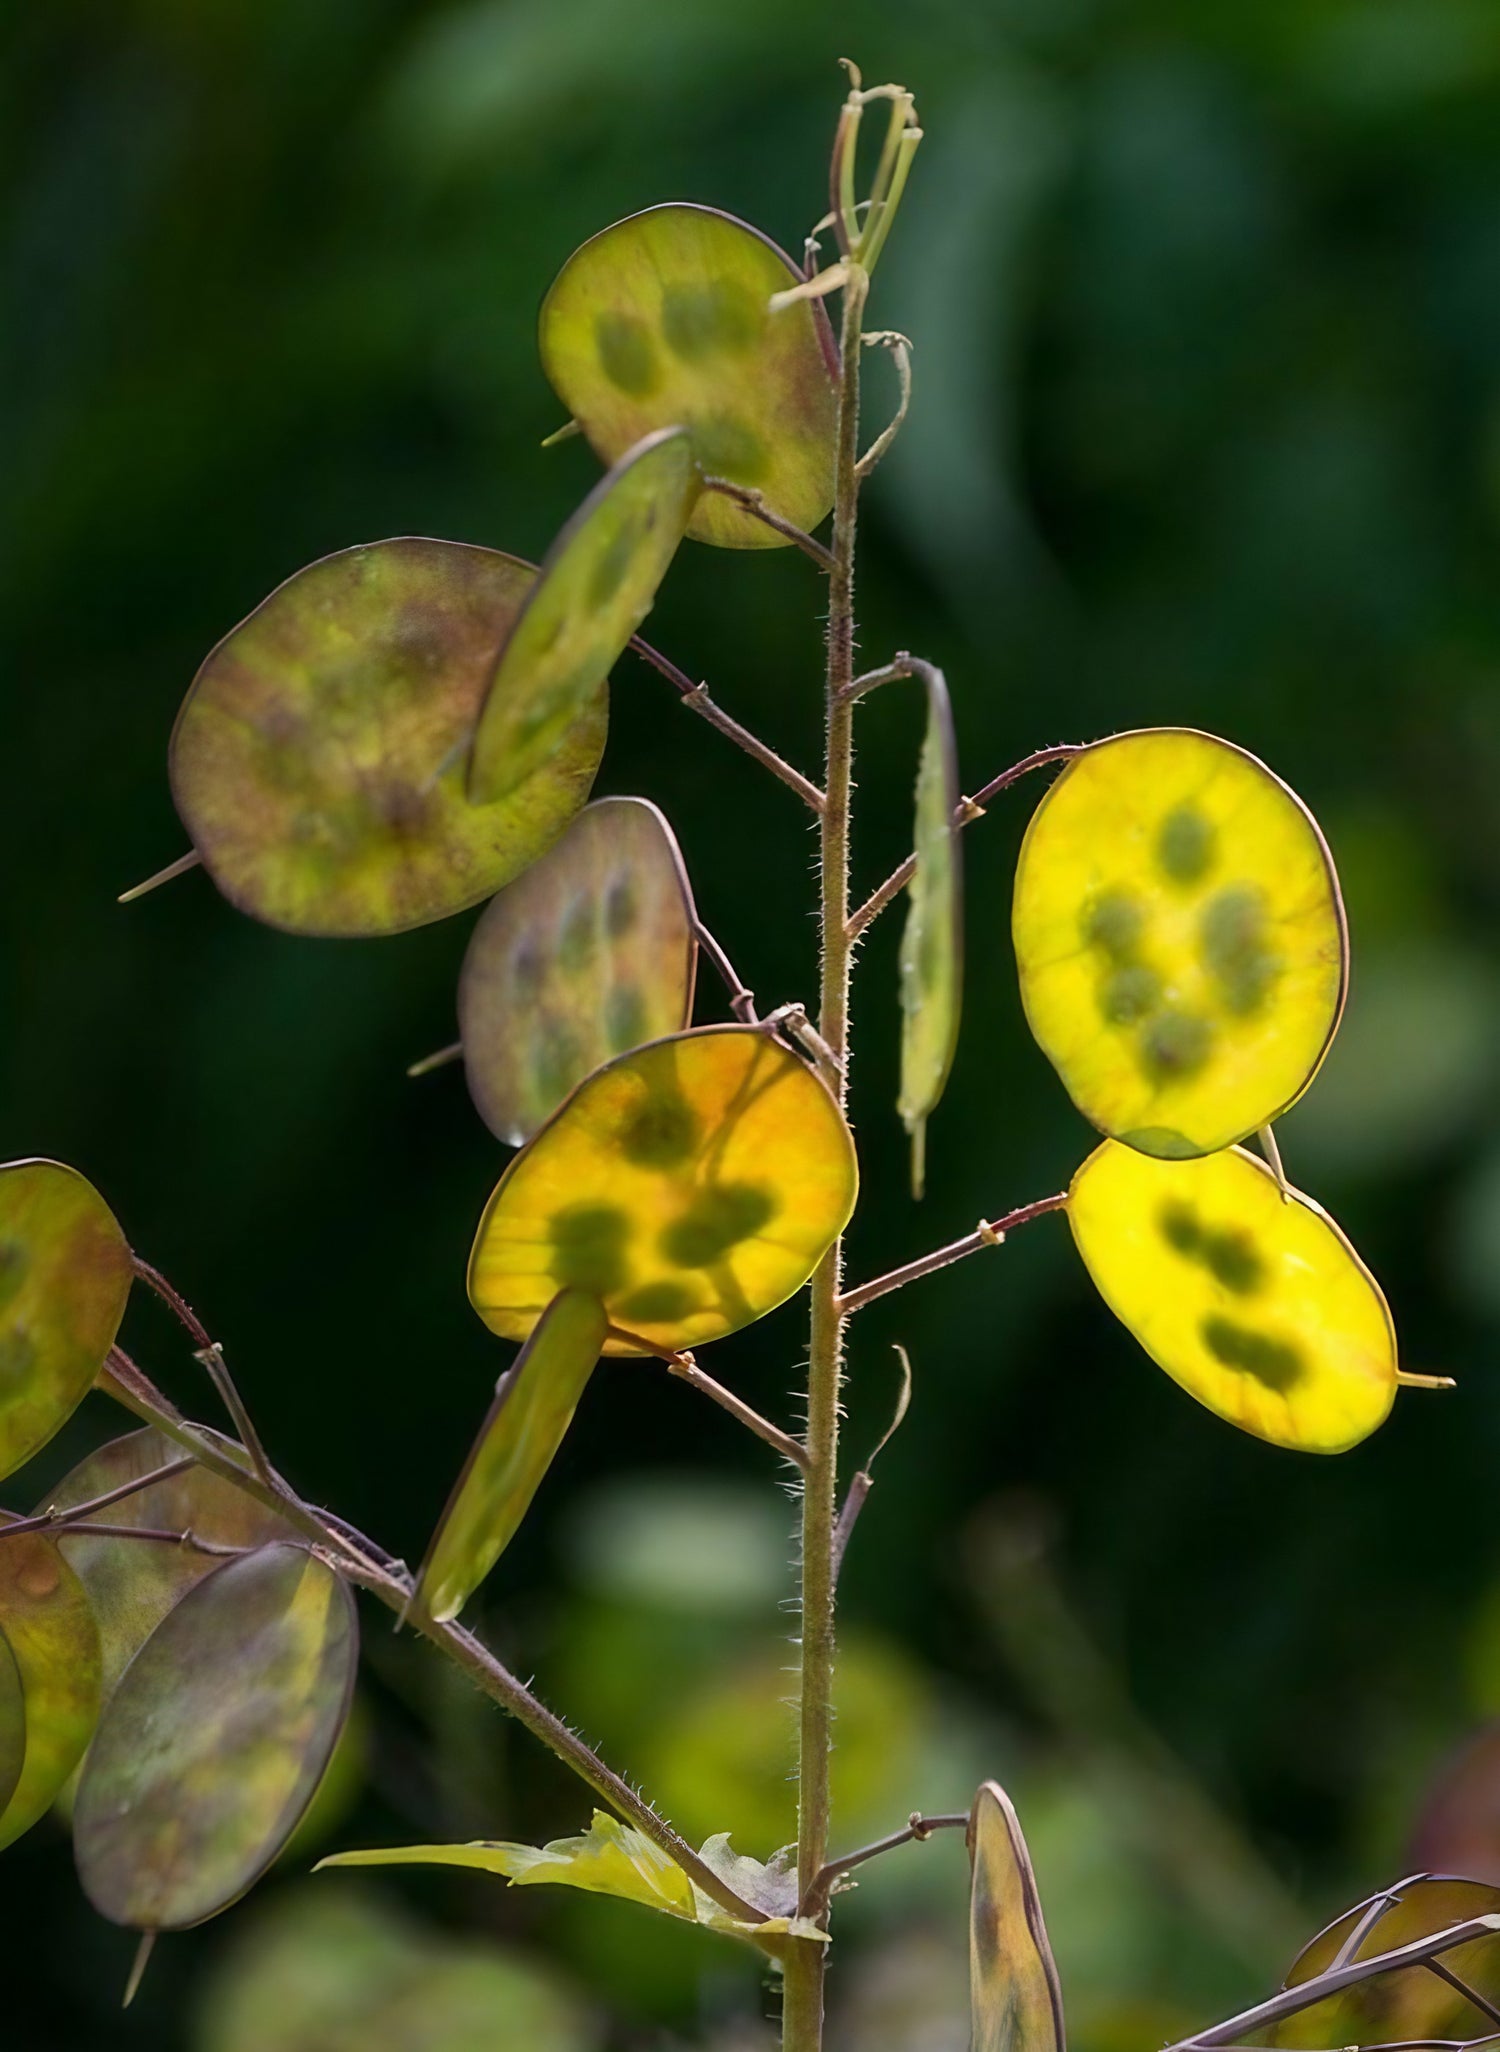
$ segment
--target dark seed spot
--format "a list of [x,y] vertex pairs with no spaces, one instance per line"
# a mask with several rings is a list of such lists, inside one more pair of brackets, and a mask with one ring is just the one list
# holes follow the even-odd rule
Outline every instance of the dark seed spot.
[[588,581],[584,601],[590,609],[600,610],[615,597],[631,566],[640,536],[632,525],[627,524],[618,532],[601,552]]
[[1303,1376],[1305,1364],[1299,1350],[1295,1346],[1215,1313],[1205,1318],[1200,1328],[1202,1339],[1209,1352],[1224,1365],[1251,1375],[1271,1390],[1282,1393],[1293,1387]]
[[663,1280],[644,1285],[619,1302],[615,1309],[619,1320],[626,1326],[674,1321],[689,1315],[698,1305],[692,1290],[686,1284]]
[[1144,929],[1144,913],[1138,901],[1127,891],[1114,887],[1098,893],[1086,906],[1082,922],[1085,941],[1098,947],[1117,964],[1124,966],[1132,961]]
[[548,1020],[533,1043],[530,1066],[536,1093],[549,1110],[561,1102],[583,1077],[587,1067],[581,1039],[576,1029],[568,1022]]
[[677,286],[666,289],[662,298],[662,326],[669,346],[684,361],[695,362],[719,352],[741,352],[754,346],[762,331],[766,315],[749,289],[734,279],[724,279],[705,286]]
[[1204,1233],[1201,1258],[1215,1278],[1226,1288],[1237,1294],[1248,1295],[1257,1292],[1265,1280],[1264,1264],[1249,1234],[1242,1229],[1224,1228]]
[[754,1184],[738,1183],[715,1186],[704,1191],[689,1210],[663,1230],[658,1244],[664,1257],[678,1267],[707,1267],[720,1260],[729,1249],[759,1231],[777,1211],[777,1201],[771,1193]]
[[708,472],[742,484],[755,485],[766,475],[769,466],[765,445],[757,434],[742,422],[727,415],[698,422],[693,429],[693,440],[700,464]]
[[30,1333],[18,1323],[0,1333],[0,1402],[22,1394],[24,1384],[37,1359],[37,1347]]
[[616,1206],[577,1204],[557,1212],[549,1223],[553,1246],[552,1273],[560,1284],[581,1288],[603,1297],[622,1287],[627,1271],[625,1248],[630,1229],[627,1215]]
[[1149,1077],[1162,1083],[1190,1077],[1202,1069],[1211,1052],[1212,1028],[1207,1020],[1195,1014],[1176,1009],[1169,1009],[1159,1014],[1148,1023],[1141,1037],[1140,1052],[1142,1063]]
[[595,342],[601,366],[609,379],[619,389],[637,397],[651,393],[661,381],[654,342],[649,329],[638,317],[606,309],[596,315],[594,326]]
[[545,973],[545,961],[541,950],[528,938],[516,948],[511,957],[511,974],[518,996],[533,996],[540,987]]
[[635,879],[628,873],[622,873],[611,880],[605,899],[605,924],[610,939],[620,939],[632,929],[640,915]]
[[1196,1258],[1199,1254],[1202,1242],[1202,1231],[1193,1208],[1178,1199],[1164,1204],[1159,1214],[1159,1224],[1163,1236],[1174,1250],[1188,1258]]
[[1137,1023],[1155,1009],[1161,997],[1161,982],[1156,972],[1143,963],[1114,969],[1100,984],[1099,1005],[1102,1016],[1109,1024],[1124,1025]]
[[1158,832],[1156,848],[1159,865],[1172,881],[1182,884],[1196,883],[1205,875],[1215,856],[1217,836],[1213,823],[1191,805],[1180,805],[1165,817]]
[[644,999],[638,986],[631,984],[616,984],[611,989],[605,1002],[605,1032],[612,1051],[617,1053],[639,1045],[646,1035],[646,1011]]
[[17,1241],[0,1241],[0,1309],[10,1303],[24,1284],[31,1262],[30,1251],[24,1243]]
[[689,1159],[698,1142],[700,1121],[684,1098],[665,1090],[646,1099],[629,1114],[621,1130],[618,1146],[627,1159],[638,1166],[660,1169],[676,1166]]
[[1240,1016],[1250,1015],[1264,1003],[1280,971],[1280,963],[1268,944],[1269,922],[1263,893],[1253,885],[1234,885],[1219,891],[1204,909],[1200,930],[1204,958],[1231,1011]]
[[583,969],[592,958],[596,947],[595,900],[586,892],[580,892],[568,904],[558,941],[558,963],[564,969],[572,973]]

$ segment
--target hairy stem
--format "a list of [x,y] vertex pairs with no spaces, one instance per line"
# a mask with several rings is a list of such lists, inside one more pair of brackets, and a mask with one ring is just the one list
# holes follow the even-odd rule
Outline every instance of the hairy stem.
[[[801,1553],[801,1634],[798,1867],[799,1889],[805,1897],[826,1863],[830,1824],[830,1764],[832,1751],[836,1497],[843,1319],[838,1303],[843,1267],[841,1239],[826,1253],[812,1280]],[[834,1088],[842,1104],[847,1095],[849,986],[852,946],[848,933],[853,710],[845,692],[854,672],[854,565],[857,516],[860,334],[868,277],[853,265],[844,289],[833,542],[834,567],[830,573],[826,684],[826,757],[820,839],[820,931],[822,954],[818,1031],[835,1064]],[[822,2044],[824,1946],[804,1941],[791,1947],[786,1961],[782,2052],[818,2052]]]
[[362,1585],[460,1667],[482,1691],[523,1724],[611,1808],[668,1854],[702,1891],[732,1915],[748,1923],[764,1921],[764,1913],[738,1897],[629,1783],[613,1771],[473,1634],[457,1624],[434,1622],[413,1605],[414,1584],[405,1569],[388,1565],[391,1557],[348,1527],[324,1515],[283,1484],[275,1488],[235,1459],[233,1452],[185,1419],[127,1355],[116,1347],[99,1379],[100,1387],[216,1473],[263,1502],[329,1558],[339,1571]]

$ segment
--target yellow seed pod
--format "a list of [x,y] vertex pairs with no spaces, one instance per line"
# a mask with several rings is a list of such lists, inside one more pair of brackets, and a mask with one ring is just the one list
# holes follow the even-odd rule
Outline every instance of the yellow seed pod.
[[[769,508],[806,530],[818,525],[832,506],[837,410],[837,350],[823,307],[805,299],[772,313],[770,299],[801,281],[801,272],[769,238],[728,214],[692,204],[667,204],[631,216],[596,234],[570,257],[547,294],[540,317],[539,342],[543,370],[602,460],[613,463],[650,431],[671,426],[687,427],[700,470],[762,492]],[[748,548],[785,546],[785,538],[720,494],[705,493],[692,512],[688,534],[715,545]]]
[[1333,859],[1310,812],[1261,762],[1228,742],[1186,728],[1126,732],[1071,760],[1037,809],[1023,843],[1015,884],[1012,928],[1028,1024],[1079,1108],[1101,1131],[1149,1154],[1180,1159],[1213,1152],[1254,1132],[1289,1108],[1317,1072],[1339,1021],[1347,978],[1347,935]]
[[719,1337],[755,1320],[799,1289],[849,1219],[858,1185],[852,1137],[834,1098],[814,1073],[763,1027],[701,1028],[648,1044],[610,1062],[587,1078],[511,1164],[482,1216],[467,1273],[470,1299],[486,1324],[503,1337],[523,1340],[560,1289],[586,1290],[602,1301],[613,1329],[604,1351],[614,1354],[679,1351]]
[[1068,1192],[1067,1213],[1078,1249],[1105,1301],[1157,1363],[1191,1395],[1222,1418],[1276,1445],[1323,1454],[1344,1451],[1372,1433],[1387,1417],[1397,1388],[1397,1343],[1391,1315],[1381,1290],[1333,1220],[1305,1195],[1281,1189],[1267,1165],[1238,1147],[1194,1160],[1165,1161],[1107,1140],[1079,1167]]

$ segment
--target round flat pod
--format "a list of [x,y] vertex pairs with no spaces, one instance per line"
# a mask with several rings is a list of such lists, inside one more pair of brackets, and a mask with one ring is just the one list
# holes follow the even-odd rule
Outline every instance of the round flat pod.
[[168,758],[174,801],[195,848],[220,891],[241,910],[285,931],[332,937],[391,934],[440,919],[487,898],[550,846],[588,796],[604,745],[608,709],[601,692],[524,782],[493,804],[471,804],[465,790],[468,755],[495,661],[536,579],[534,566],[491,550],[435,540],[400,538],[345,550],[304,568],[276,590],[207,656],[179,713]]
[[972,2052],[1065,2052],[1066,2042],[1061,1991],[1030,1856],[1016,1812],[1004,1790],[994,1781],[983,1783],[972,1806],[967,1835],[971,1866],[970,1951]]
[[[803,530],[815,527],[833,507],[837,414],[837,348],[822,305],[804,299],[773,314],[768,301],[803,279],[790,258],[760,232],[724,212],[675,202],[631,216],[594,236],[569,258],[543,301],[538,336],[545,373],[602,460],[611,464],[650,431],[685,425],[700,470],[761,492],[770,508]],[[704,493],[692,514],[688,534],[716,545],[745,548],[785,546],[784,538],[721,495]]]
[[20,1779],[26,1751],[25,1696],[19,1667],[2,1629],[0,1629],[0,1818],[4,1815]]
[[37,1532],[0,1538],[0,1629],[17,1671],[25,1717],[24,1750],[20,1772],[0,1813],[0,1848],[9,1845],[39,1820],[61,1792],[94,1734],[100,1703],[100,1639],[87,1595],[50,1537]]
[[524,1339],[560,1289],[576,1288],[598,1297],[616,1331],[605,1345],[610,1354],[681,1350],[714,1339],[754,1321],[800,1288],[849,1219],[858,1186],[852,1136],[834,1099],[815,1074],[764,1028],[715,1026],[673,1036],[621,1056],[587,1078],[510,1166],[483,1213],[469,1265],[469,1297],[487,1326],[506,1338]]
[[1334,1222],[1310,1198],[1282,1190],[1265,1163],[1237,1148],[1189,1161],[1162,1161],[1107,1140],[1079,1167],[1065,1206],[1077,1246],[1105,1301],[1150,1355],[1179,1385],[1217,1415],[1276,1445],[1310,1452],[1339,1453],[1369,1436],[1387,1417],[1397,1388],[1397,1342],[1389,1310],[1378,1286]]
[[[1267,2033],[1267,2043],[1279,2047],[1328,2049],[1403,2042],[1484,2041],[1494,2032],[1493,2007],[1500,1999],[1500,1930],[1477,1936],[1440,1954],[1440,1964],[1459,1980],[1457,1985],[1419,1962],[1362,1979],[1280,2022]],[[1343,1913],[1304,1948],[1285,1979],[1289,1990],[1316,1979],[1342,1959],[1354,1962],[1376,1958],[1455,1925],[1500,1912],[1500,1889],[1477,1880],[1418,1873]]]
[[[55,1536],[57,1546],[87,1591],[100,1631],[103,1693],[107,1699],[136,1651],[183,1596],[223,1564],[221,1555],[188,1547],[151,1543],[63,1527]],[[109,1526],[188,1533],[215,1546],[250,1548],[295,1535],[283,1519],[226,1479],[195,1463],[168,1479],[138,1490],[110,1505],[101,1520]],[[149,1426],[111,1441],[90,1454],[51,1489],[37,1509],[69,1509],[148,1476],[183,1457],[181,1447]],[[233,1443],[210,1433],[228,1451]]]
[[458,1013],[468,1087],[483,1120],[498,1137],[514,1146],[525,1142],[588,1073],[621,1052],[685,1028],[691,1017],[697,958],[696,918],[688,880],[672,829],[655,806],[637,797],[609,797],[587,805],[552,849],[491,902],[474,929],[459,978]]
[[108,1206],[82,1175],[54,1161],[29,1160],[0,1165],[0,1477],[10,1474],[48,1442],[82,1402],[114,1342],[134,1276],[131,1252]]
[[499,655],[474,737],[468,772],[468,797],[477,804],[492,803],[517,789],[549,759],[607,681],[610,670],[644,620],[681,541],[700,486],[686,431],[673,427],[648,437],[628,453],[592,491],[551,546]]
[[273,1861],[298,1824],[322,1779],[347,1716],[357,1658],[357,1627],[352,1596],[344,1580],[303,1546],[275,1543],[225,1563],[183,1598],[137,1653],[114,1692],[89,1752],[74,1806],[74,1841],[80,1880],[95,1909],[112,1921],[145,1931],[185,1929],[204,1921],[238,1899]]
[[1023,843],[1015,881],[1013,930],[1023,1000],[1030,1028],[1080,1110],[1102,1131],[1152,1155],[1182,1158],[1213,1152],[1256,1131],[1290,1107],[1317,1071],[1338,1023],[1347,981],[1347,938],[1337,878],[1327,846],[1306,807],[1262,763],[1229,743],[1188,729],[1124,733],[1072,759],[1037,808]]

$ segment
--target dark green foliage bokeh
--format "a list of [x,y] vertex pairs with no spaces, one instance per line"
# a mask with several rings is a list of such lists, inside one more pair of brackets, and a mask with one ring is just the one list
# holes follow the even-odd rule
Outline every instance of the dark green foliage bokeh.
[[[279,579],[332,548],[408,531],[538,553],[597,473],[584,444],[539,450],[560,415],[534,361],[538,298],[573,245],[619,214],[667,197],[723,203],[795,247],[819,210],[842,54],[915,89],[927,134],[871,312],[915,341],[916,404],[867,501],[860,622],[869,662],[907,645],[947,668],[967,789],[1040,744],[1165,720],[1207,726],[1264,755],[1320,814],[1346,875],[1356,963],[1350,1016],[1326,1074],[1281,1131],[1290,1172],[1338,1215],[1389,1289],[1410,1365],[1458,1375],[1456,1397],[1406,1396],[1374,1442],[1334,1463],[1281,1454],[1219,1426],[1151,1368],[1093,1298],[1058,1220],[864,1315],[855,1327],[849,1409],[856,1452],[884,1425],[901,1339],[918,1373],[912,1417],[887,1454],[846,1574],[847,1616],[1013,1748],[991,1764],[1078,1762],[1111,1712],[1086,1677],[1060,1721],[978,1533],[1022,1493],[1053,1533],[1053,1569],[1121,1689],[1318,1920],[1397,1872],[1414,1802],[1443,1753],[1499,1703],[1480,1615],[1500,1565],[1492,1506],[1500,1419],[1500,21],[1490,0],[870,0],[823,10],[799,0],[36,0],[8,11],[0,51],[0,687],[4,707],[1,1152],[57,1154],[84,1169],[223,1340],[274,1453],[299,1485],[415,1560],[506,1355],[465,1305],[462,1262],[501,1156],[449,1072],[409,1085],[403,1064],[448,1039],[467,919],[382,944],[314,944],[251,925],[195,876],[128,910],[114,894],[181,850],[163,769],[171,718],[200,658]],[[898,914],[877,928],[860,961],[855,1112],[866,1176],[852,1269],[867,1276],[1066,1180],[1091,1138],[1023,1031],[1008,940],[1008,880],[1033,791],[1022,785],[968,836],[967,1027],[914,1209],[895,1115]],[[683,1669],[722,1657],[697,1636],[590,1613],[565,1538],[605,1478],[634,1467],[767,1475],[762,1451],[677,1386],[628,1368],[597,1377],[565,1460],[488,1599],[496,1642],[558,1692],[594,1648],[589,1728],[625,1734],[632,1661],[662,1714]],[[765,1004],[813,994],[809,833],[793,799],[625,662],[601,788],[651,796],[675,823],[707,918]],[[58,1833],[43,1827],[0,1862],[7,2046],[187,2046],[186,2005],[224,1930],[170,1946],[130,2019],[114,2012],[129,1945],[88,1918]],[[344,1840],[574,1830],[586,1808],[516,1736],[474,1719],[374,1620],[377,1771]],[[688,546],[648,631],[725,703],[811,769],[819,740],[819,578],[795,553],[737,555]],[[541,1936],[608,2010],[652,2006],[638,1927],[420,1887],[429,1914]],[[858,874],[873,884],[908,846],[920,695],[891,688],[860,719]],[[1145,1875],[1164,1938],[1140,2000],[1233,2000],[1256,1990],[1256,1960],[1205,1969],[1167,1879]],[[785,1417],[800,1329],[787,1313],[713,1350],[712,1371]],[[185,1402],[210,1405],[166,1317],[137,1305],[126,1338]],[[705,1994],[673,1952],[656,1990],[685,2033],[744,1983],[714,1949]],[[98,1402],[5,1498],[20,1508],[113,1420]],[[1117,1907],[1057,1881],[1059,1955]],[[880,362],[868,374],[872,432],[894,395]]]

